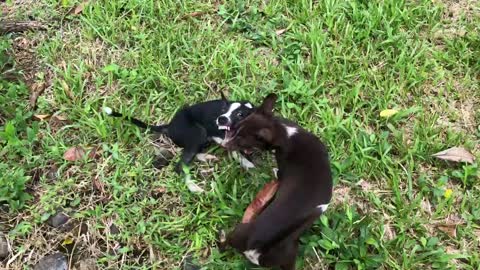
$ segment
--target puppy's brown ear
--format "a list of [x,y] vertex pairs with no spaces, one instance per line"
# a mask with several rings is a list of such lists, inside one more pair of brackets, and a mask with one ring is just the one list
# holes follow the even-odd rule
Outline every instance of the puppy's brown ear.
[[270,93],[263,101],[261,105],[258,109],[257,111],[262,114],[266,115],[270,115],[269,116],[273,114],[273,110],[277,97],[277,95],[273,93]]
[[263,128],[259,130],[257,134],[258,137],[267,142],[271,142],[273,138],[273,135],[271,130],[267,128]]

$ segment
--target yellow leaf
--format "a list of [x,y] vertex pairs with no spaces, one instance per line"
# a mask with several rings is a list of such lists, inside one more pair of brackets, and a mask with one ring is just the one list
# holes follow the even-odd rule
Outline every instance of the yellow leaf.
[[72,238],[68,237],[66,238],[65,238],[62,244],[63,245],[68,245],[73,243],[74,242]]
[[70,89],[68,85],[64,80],[60,80],[60,83],[62,87],[65,91],[69,91]]
[[380,112],[380,117],[387,118],[392,116],[396,114],[397,112],[398,114],[398,110],[392,109],[387,109]]
[[39,120],[44,120],[48,118],[49,117],[51,116],[48,114],[37,114],[33,116]]
[[444,197],[447,199],[448,199],[452,196],[453,190],[451,189],[446,189],[444,193]]

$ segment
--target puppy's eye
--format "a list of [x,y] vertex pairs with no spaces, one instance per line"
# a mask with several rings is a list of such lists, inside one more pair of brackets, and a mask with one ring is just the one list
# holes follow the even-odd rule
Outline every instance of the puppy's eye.
[[243,115],[243,112],[238,112],[237,115],[237,117],[243,117],[244,113]]

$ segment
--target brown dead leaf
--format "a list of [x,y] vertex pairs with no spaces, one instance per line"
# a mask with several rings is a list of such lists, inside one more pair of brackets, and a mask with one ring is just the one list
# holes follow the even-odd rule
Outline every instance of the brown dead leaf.
[[280,29],[275,32],[277,36],[279,36],[285,33],[287,30],[285,27],[284,29]]
[[97,175],[94,179],[93,177],[92,184],[94,189],[102,194],[106,193],[105,192],[105,184],[100,180],[98,176]]
[[43,93],[46,87],[45,83],[43,82],[36,82],[32,84],[30,88],[31,92],[29,100],[29,105],[31,109],[34,109],[36,106],[37,100],[39,96]]
[[461,251],[454,247],[450,246],[446,246],[445,249],[446,253],[449,254],[461,254]]
[[83,148],[79,146],[75,146],[70,148],[64,153],[64,159],[70,161],[74,161],[82,159],[85,154],[85,152]]
[[94,159],[100,156],[100,152],[101,148],[100,146],[97,146],[95,147],[89,152],[88,157],[90,159]]
[[86,0],[85,0],[74,8],[70,10],[69,14],[72,15],[78,15],[83,12],[83,11],[85,7],[88,3],[90,1]]
[[157,191],[156,192],[160,193],[164,193],[168,190],[164,187],[159,187],[153,190]]
[[157,187],[152,190],[151,195],[153,198],[158,199],[164,195],[167,191],[168,190],[164,187]]
[[456,224],[440,224],[442,225],[437,225],[437,229],[445,233],[451,237],[454,238],[456,238],[457,234],[456,233]]
[[59,115],[54,115],[53,117],[60,121],[66,121],[67,119],[67,117],[62,114],[57,114]]
[[50,114],[35,114],[34,117],[39,120],[44,120],[50,117]]
[[70,99],[74,99],[74,96],[70,89],[68,85],[64,80],[60,80],[60,83],[65,93]]
[[457,162],[461,162],[474,163],[475,158],[469,151],[462,147],[452,147],[452,148],[442,151],[432,155],[434,157],[444,160],[452,161]]
[[209,13],[206,11],[198,11],[190,13],[184,15],[183,18],[196,17],[204,16],[202,15]]

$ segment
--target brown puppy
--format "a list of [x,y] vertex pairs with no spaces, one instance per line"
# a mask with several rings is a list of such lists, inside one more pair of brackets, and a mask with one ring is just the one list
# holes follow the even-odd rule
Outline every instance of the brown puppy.
[[264,150],[274,150],[279,170],[278,175],[279,186],[274,198],[262,212],[251,222],[238,224],[234,230],[221,242],[222,246],[231,246],[243,253],[252,263],[266,267],[279,267],[284,270],[290,270],[295,269],[295,261],[298,249],[298,240],[301,234],[312,225],[315,221],[327,208],[332,196],[332,178],[327,149],[317,137],[290,121],[273,116],[273,108],[277,98],[275,94],[269,94],[258,109],[227,132],[225,140],[227,149],[250,152],[257,149]]

